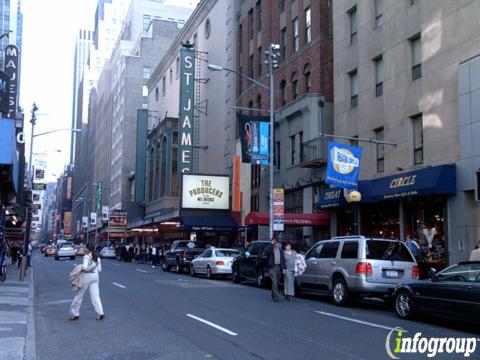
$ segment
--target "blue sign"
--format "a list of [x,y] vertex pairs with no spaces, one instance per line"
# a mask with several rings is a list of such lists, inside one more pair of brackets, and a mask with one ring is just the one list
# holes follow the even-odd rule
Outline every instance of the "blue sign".
[[358,178],[359,174],[362,149],[357,147],[341,144],[329,141],[328,146],[327,175],[325,183],[348,189],[358,189]]
[[270,123],[269,117],[237,114],[239,122],[240,137],[242,150],[242,162],[247,163],[253,163],[268,166],[269,162],[269,145]]
[[0,164],[12,165],[14,162],[14,152],[16,151],[15,132],[15,125],[14,120],[0,118]]

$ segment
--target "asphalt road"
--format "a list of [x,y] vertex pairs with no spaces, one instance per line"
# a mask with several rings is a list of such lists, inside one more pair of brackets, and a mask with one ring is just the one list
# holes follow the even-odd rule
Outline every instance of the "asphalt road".
[[[102,261],[100,292],[106,315],[106,321],[97,321],[88,295],[84,300],[79,321],[68,322],[68,309],[73,296],[68,283],[68,275],[74,265],[80,263],[80,257],[75,261],[60,261],[36,255],[34,261],[36,345],[38,360],[97,359],[121,360],[170,359],[388,359],[385,344],[390,328],[401,327],[409,336],[418,332],[427,337],[480,337],[473,327],[442,321],[402,321],[381,303],[363,302],[348,308],[335,307],[326,296],[306,296],[295,299],[293,305],[284,301],[273,303],[268,290],[259,289],[252,285],[237,285],[228,280],[211,280],[163,272],[145,265],[127,264],[107,259]],[[426,355],[401,354],[401,359],[427,359]],[[445,359],[464,358],[462,355],[443,355],[435,358]],[[480,358],[479,348],[470,358]]]

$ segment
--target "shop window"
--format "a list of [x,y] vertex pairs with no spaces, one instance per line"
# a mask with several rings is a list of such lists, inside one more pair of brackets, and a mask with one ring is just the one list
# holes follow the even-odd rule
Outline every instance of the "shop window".
[[421,39],[420,35],[418,35],[410,39],[411,50],[412,56],[412,81],[413,81],[422,77],[422,62],[421,47],[422,47],[421,43]]
[[[385,171],[384,167],[385,161],[384,162],[385,152],[385,145],[381,143],[377,143],[376,148],[376,156],[377,168],[377,172],[381,173]],[[382,127],[374,130],[375,138],[376,140],[383,141],[384,139],[384,128]]]
[[414,162],[415,165],[422,164],[424,155],[423,152],[423,120],[422,115],[418,115],[411,118],[413,127]]

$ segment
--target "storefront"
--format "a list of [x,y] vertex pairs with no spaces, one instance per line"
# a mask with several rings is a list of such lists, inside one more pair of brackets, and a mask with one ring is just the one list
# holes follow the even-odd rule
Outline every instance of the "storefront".
[[408,237],[416,239],[422,250],[422,256],[418,259],[424,273],[429,267],[442,268],[448,264],[447,231],[448,222],[447,205],[448,198],[456,193],[456,174],[455,165],[442,165],[366,181],[360,181],[359,190],[363,197],[359,204],[348,204],[345,200],[342,189],[335,188],[326,190],[321,198],[319,206],[323,209],[335,209],[334,223],[332,227],[338,235],[345,235],[354,234],[356,227],[354,223],[358,222],[358,233],[367,236],[371,236],[400,239],[404,241]]

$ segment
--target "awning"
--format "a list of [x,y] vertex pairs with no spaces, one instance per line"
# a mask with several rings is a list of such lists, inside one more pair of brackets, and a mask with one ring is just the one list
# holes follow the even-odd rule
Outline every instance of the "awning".
[[238,225],[234,218],[230,216],[226,215],[222,216],[218,215],[198,216],[186,215],[182,215],[180,219],[182,226],[182,230],[187,231],[230,231],[237,230]]
[[[290,226],[324,226],[330,224],[330,213],[327,211],[322,211],[312,214],[301,214],[285,213],[284,216],[285,225]],[[245,225],[269,225],[269,213],[251,212],[245,217]]]
[[321,195],[318,207],[321,209],[326,209],[333,208],[345,205],[347,202],[344,196],[344,190],[341,188],[336,187],[330,188],[325,190]]

